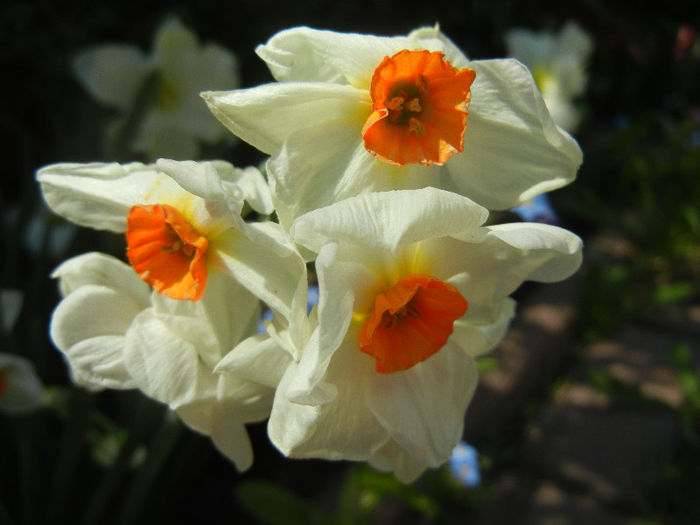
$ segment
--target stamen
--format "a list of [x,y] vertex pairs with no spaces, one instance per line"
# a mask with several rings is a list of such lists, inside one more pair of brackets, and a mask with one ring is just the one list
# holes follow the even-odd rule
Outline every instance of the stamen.
[[418,98],[413,98],[408,100],[405,107],[406,110],[412,112],[418,113],[421,111],[421,107],[420,102]]
[[360,350],[376,358],[376,371],[382,373],[390,373],[407,369],[435,354],[444,346],[453,330],[453,323],[467,312],[468,303],[454,287],[432,276],[423,274],[411,274],[404,277],[386,291],[376,296],[374,309],[364,322],[361,328],[358,343]]
[[413,117],[409,119],[409,131],[414,134],[420,137],[424,135],[425,131],[425,127],[419,119]]
[[166,204],[142,205],[132,207],[127,222],[127,256],[132,266],[142,279],[160,293],[174,299],[199,300],[204,292],[207,278],[206,253],[208,242],[206,238],[198,233],[174,207]]
[[470,69],[456,69],[438,52],[403,50],[391,57],[386,57],[375,70],[370,87],[374,110],[365,123],[362,132],[366,149],[382,161],[399,166],[412,163],[431,164],[443,164],[453,155],[463,150],[463,140],[470,97],[470,88],[476,73]]

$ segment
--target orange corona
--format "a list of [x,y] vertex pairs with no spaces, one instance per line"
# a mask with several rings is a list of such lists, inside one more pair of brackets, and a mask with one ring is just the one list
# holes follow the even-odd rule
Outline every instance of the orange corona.
[[174,299],[199,300],[204,292],[207,280],[206,253],[208,242],[206,238],[198,233],[174,207],[166,204],[138,205],[131,208],[127,221],[127,257],[140,278],[149,284],[158,292]]
[[435,354],[444,346],[453,330],[453,322],[466,314],[468,303],[455,287],[429,275],[421,274],[412,274],[403,277],[389,289],[375,296],[374,309],[361,327],[358,343],[360,350],[376,358],[376,372],[389,373],[407,369]]
[[470,69],[457,69],[446,60],[441,52],[403,50],[391,57],[386,57],[375,70],[371,81],[370,92],[374,110],[365,123],[362,132],[366,149],[383,161],[400,166],[413,163],[442,165],[453,155],[463,150],[463,138],[465,130],[471,85],[476,73]]

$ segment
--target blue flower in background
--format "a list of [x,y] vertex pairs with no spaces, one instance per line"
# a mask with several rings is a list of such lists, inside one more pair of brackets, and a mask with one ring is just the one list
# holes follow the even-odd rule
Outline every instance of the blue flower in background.
[[[317,285],[309,285],[308,289],[307,300],[307,314],[310,313],[311,309],[318,303],[319,299],[319,289]],[[274,316],[271,310],[265,309],[262,315],[257,329],[258,333],[265,333],[264,323],[265,320],[271,320]]]
[[535,222],[553,225],[558,224],[559,220],[557,215],[552,206],[549,199],[546,194],[540,194],[519,206],[510,210],[520,216],[522,220],[529,222]]
[[478,453],[476,449],[464,442],[460,442],[455,448],[451,456],[448,461],[448,466],[453,476],[463,485],[469,487],[477,487],[481,480],[478,462]]

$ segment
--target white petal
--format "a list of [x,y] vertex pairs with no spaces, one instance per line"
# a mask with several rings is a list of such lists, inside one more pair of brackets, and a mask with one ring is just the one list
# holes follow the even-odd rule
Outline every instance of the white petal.
[[213,435],[218,432],[220,438],[223,438],[223,431],[218,427],[225,426],[230,422],[242,423],[260,421],[268,417],[270,412],[274,390],[262,385],[244,381],[240,377],[216,375],[217,388],[202,390],[188,402],[177,407],[177,413],[186,424],[195,430],[206,435]]
[[52,339],[58,348],[65,352],[73,345],[90,338],[105,335],[124,335],[135,317],[144,307],[136,301],[129,295],[113,289],[97,285],[84,285],[73,292],[59,303],[52,315],[50,332]]
[[531,223],[516,223],[484,228],[480,237],[470,234],[456,235],[454,239],[442,239],[427,241],[420,246],[426,272],[453,284],[472,305],[497,305],[526,280],[551,282],[563,279],[574,273],[581,263],[581,241],[577,236],[565,230],[553,226]]
[[223,419],[217,425],[211,435],[213,441],[219,451],[233,462],[239,472],[246,471],[253,464],[253,451],[247,431],[244,425],[234,420],[229,420]]
[[133,102],[136,94],[152,67],[149,61],[140,50],[133,46],[127,45],[106,45],[90,49],[77,55],[73,62],[73,68],[76,75],[85,86],[88,92],[101,103],[123,109],[128,109]]
[[[231,180],[231,185],[226,189],[241,200],[245,200],[255,211],[263,215],[271,215],[274,211],[274,207],[269,187],[260,171],[255,167],[250,166],[243,169],[236,169]],[[225,185],[229,181],[224,181]]]
[[201,94],[215,116],[233,133],[260,150],[269,154],[275,153],[281,146],[286,137],[295,131],[327,121],[340,118],[356,117],[358,113],[366,119],[371,112],[368,93],[348,86],[306,82],[285,84],[272,83],[251,88],[231,91],[209,91]]
[[291,355],[278,345],[276,341],[266,334],[256,334],[246,339],[225,355],[217,365],[214,373],[230,373],[261,384],[276,388],[281,381],[284,374],[291,362]]
[[301,346],[309,335],[305,325],[307,280],[305,263],[287,236],[277,224],[267,222],[242,225],[242,231],[231,229],[217,240],[217,254],[221,263],[234,277],[240,283],[269,306],[273,311],[281,315],[292,331],[291,336]]
[[530,223],[512,223],[488,227],[489,235],[497,238],[528,255],[530,260],[537,260],[537,264],[532,264],[533,270],[527,274],[527,279],[543,282],[554,282],[562,280],[570,276],[580,267],[582,259],[582,242],[580,238],[569,231],[559,227],[544,224]]
[[274,211],[269,187],[259,170],[253,166],[243,169],[239,169],[224,161],[209,161],[205,162],[183,161],[177,161],[160,158],[156,164],[158,169],[167,174],[188,192],[211,201],[226,200],[232,213],[238,215],[241,210],[243,200],[248,201],[252,208],[260,213],[268,215]]
[[132,267],[112,256],[96,252],[92,252],[71,258],[65,261],[54,270],[51,276],[59,279],[59,287],[62,295],[66,296],[85,285],[97,285],[111,288],[131,297],[134,302],[145,309],[150,303],[151,288],[140,279]]
[[148,309],[135,318],[127,334],[127,344],[125,352],[125,361],[127,369],[140,389],[150,397],[167,404],[174,410],[195,401],[209,400],[208,405],[216,401],[217,379],[199,358],[196,346],[172,333],[153,310]]
[[291,402],[285,395],[287,386],[295,374],[295,365],[291,364],[284,375],[276,391],[270,417],[268,421],[268,434],[272,443],[286,456],[297,457],[297,447],[304,443],[317,427],[321,409],[317,406],[304,405]]
[[423,48],[433,51],[440,51],[445,53],[445,57],[454,67],[462,69],[469,67],[469,61],[465,54],[445,35],[441,32],[438,25],[431,27],[424,27],[413,30],[409,33],[408,38],[417,42]]
[[[171,178],[186,191],[210,202],[225,201],[232,214],[239,214],[242,207],[242,199],[231,192],[225,192],[224,181],[234,180],[236,176],[236,170],[230,163],[222,161],[195,162],[191,161],[178,161],[160,158],[156,163],[157,168]],[[214,211],[214,215],[225,215],[226,211],[218,209]]]
[[453,326],[453,333],[450,337],[449,341],[460,347],[471,357],[477,357],[489,351],[501,342],[515,313],[515,301],[507,297],[503,302],[495,307],[487,308],[471,303],[466,315],[456,321]]
[[[337,394],[335,386],[324,379],[329,365],[335,354],[340,351],[344,341],[357,341],[357,333],[348,333],[349,329],[357,330],[357,326],[351,324],[353,309],[359,300],[355,295],[355,290],[372,289],[376,287],[377,278],[359,264],[336,259],[337,245],[329,243],[321,249],[316,260],[316,269],[319,282],[319,302],[316,310],[318,325],[305,347],[298,365],[296,377],[290,383],[287,394],[292,400],[301,403],[317,404],[330,402]],[[366,297],[360,297],[360,302],[366,301]]]
[[389,440],[382,448],[377,451],[370,457],[369,462],[374,468],[384,471],[393,472],[397,479],[403,483],[411,483],[417,479],[425,470],[428,467],[414,458],[402,448],[393,440]]
[[74,291],[59,303],[53,313],[50,328],[50,334],[54,343],[64,354],[69,362],[74,380],[83,386],[103,388],[131,388],[135,386],[124,365],[124,335],[135,317],[145,306],[128,294],[105,286],[85,284]]
[[365,379],[373,372],[374,361],[351,344],[337,352],[327,374],[327,381],[335,386],[337,395],[333,402],[318,406],[310,406],[291,402],[285,394],[293,380],[292,376],[300,372],[292,365],[278,389],[268,427],[270,438],[283,453],[291,457],[313,457],[331,459],[365,460],[386,442],[387,435],[367,407]]
[[174,191],[175,183],[157,172],[154,168],[137,163],[124,165],[116,164],[92,163],[88,164],[56,164],[47,166],[37,171],[37,179],[40,183],[44,198],[51,209],[56,213],[71,221],[84,226],[118,232],[124,232],[126,228],[126,220],[131,206],[145,202],[146,195],[154,189],[158,179],[161,192]]
[[296,241],[312,250],[317,251],[326,243],[337,241],[353,243],[375,249],[394,251],[401,244],[406,244],[434,237],[440,237],[475,229],[487,219],[488,212],[468,199],[453,193],[433,188],[426,188],[418,190],[410,190],[374,193],[357,196],[305,215],[296,220],[291,229],[291,234]]
[[282,31],[273,36],[267,43],[256,48],[256,52],[267,64],[277,81],[313,81],[349,84],[364,89],[368,89],[375,69],[385,56],[392,56],[400,50],[412,47],[412,43],[407,37],[379,37],[372,35],[315,30],[307,27],[298,27]]
[[556,189],[573,181],[582,159],[582,153],[575,140],[554,124],[527,68],[514,59],[474,61],[469,64],[476,72],[476,79],[471,89],[471,99],[464,139],[464,151],[450,159],[445,165],[458,191],[491,209],[504,209],[516,206],[538,194]]
[[127,339],[122,335],[102,335],[88,338],[78,342],[63,351],[69,363],[73,381],[77,384],[92,389],[98,388],[121,389],[129,389],[136,388],[136,384],[131,377],[125,367],[124,360],[124,352]]
[[259,300],[246,291],[240,284],[222,271],[210,271],[206,291],[201,299],[195,302],[171,299],[155,292],[153,294],[153,315],[159,320],[172,336],[188,342],[197,348],[200,360],[212,369],[224,355],[244,338],[253,333],[260,315]]
[[280,223],[288,230],[295,218],[305,213],[360,194],[398,189],[413,189],[431,186],[450,189],[454,186],[446,170],[440,166],[424,166],[417,164],[400,167],[380,161],[365,149],[361,136],[361,131],[364,120],[347,118],[329,121],[312,128],[306,128],[290,135],[284,143],[280,151],[268,161],[267,170]]
[[398,168],[379,161],[365,150],[361,137],[362,118],[342,118],[320,123],[314,127],[305,128],[290,135],[284,143],[279,153],[268,161],[267,168],[276,209],[281,225],[288,229],[295,218],[307,212],[364,192],[390,189]]
[[447,460],[462,435],[464,415],[477,383],[477,372],[474,360],[464,355],[463,351],[449,343],[436,354],[407,370],[388,374],[375,373],[370,376],[368,398],[369,407],[396,443],[407,451],[416,461],[431,467],[437,467]]

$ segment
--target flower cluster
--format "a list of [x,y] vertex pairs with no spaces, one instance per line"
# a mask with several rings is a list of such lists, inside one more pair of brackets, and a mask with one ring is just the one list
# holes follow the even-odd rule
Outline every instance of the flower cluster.
[[[268,437],[288,457],[366,461],[406,482],[447,461],[462,437],[464,415],[477,384],[476,358],[498,345],[516,311],[510,294],[526,280],[553,282],[570,276],[581,263],[581,240],[563,228],[537,223],[488,224],[489,209],[508,209],[572,181],[582,158],[576,142],[552,121],[530,72],[515,59],[471,61],[436,28],[421,28],[405,36],[390,38],[298,28],[282,31],[256,49],[277,81],[253,88],[201,94],[213,113],[230,131],[268,155],[266,180],[256,168],[238,169],[223,161],[206,162],[159,160],[154,164],[56,164],[42,168],[37,174],[46,202],[57,213],[77,224],[125,234],[125,261],[94,252],[68,260],[55,270],[63,297],[51,321],[51,338],[67,359],[74,381],[89,388],[137,389],[172,408],[190,427],[211,437],[218,448],[243,470],[253,457],[244,424],[268,418]],[[276,212],[277,221],[247,221],[243,209],[253,209],[262,219]],[[318,295],[317,304],[307,311],[309,290]]]

